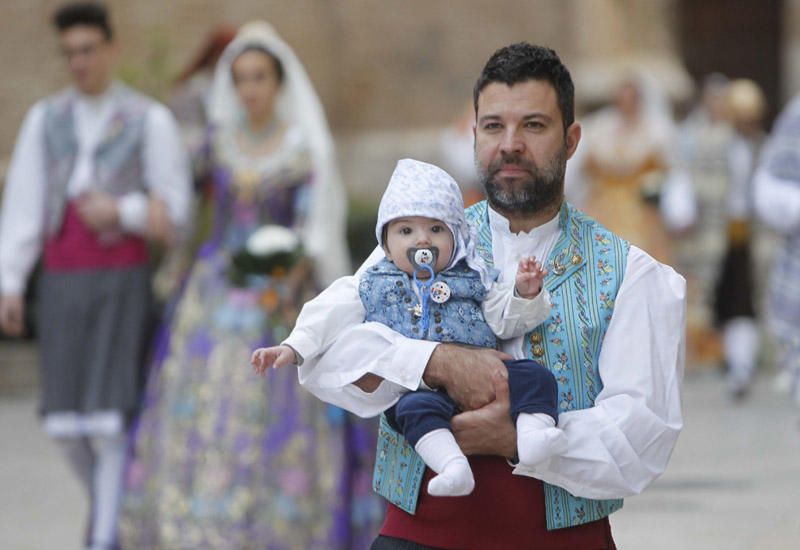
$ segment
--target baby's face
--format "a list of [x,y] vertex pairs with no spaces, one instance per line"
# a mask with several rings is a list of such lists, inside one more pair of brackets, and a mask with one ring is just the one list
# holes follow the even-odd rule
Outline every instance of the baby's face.
[[407,249],[412,248],[420,248],[437,247],[439,252],[434,271],[437,273],[446,268],[452,255],[454,244],[453,236],[446,224],[442,221],[430,218],[414,216],[395,219],[389,222],[384,247],[387,257],[401,270],[408,274],[413,274],[414,268],[407,256]]

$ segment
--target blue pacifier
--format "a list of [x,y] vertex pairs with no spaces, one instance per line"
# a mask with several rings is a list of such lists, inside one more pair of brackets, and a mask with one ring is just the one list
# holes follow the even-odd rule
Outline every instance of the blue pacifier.
[[439,251],[438,247],[432,246],[433,247],[422,248],[410,247],[407,251],[407,258],[416,271],[420,269],[425,269],[431,272],[431,276],[433,276],[433,268],[436,264],[439,255]]
[[[439,252],[438,247],[422,248],[418,248],[412,247],[407,250],[407,258],[414,268],[412,277],[413,283],[418,290],[420,298],[420,303],[412,309],[413,314],[420,319],[421,327],[423,334],[427,332],[429,324],[429,302],[431,291],[431,285],[435,276],[434,268]],[[420,280],[417,275],[423,271],[427,272],[429,276],[426,280]]]

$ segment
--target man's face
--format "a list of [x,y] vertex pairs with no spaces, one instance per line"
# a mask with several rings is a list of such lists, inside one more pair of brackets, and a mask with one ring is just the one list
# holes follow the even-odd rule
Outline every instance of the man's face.
[[485,187],[490,204],[501,212],[509,214],[535,214],[548,207],[560,204],[563,197],[563,180],[566,161],[574,152],[580,137],[580,126],[574,122],[565,133],[555,90],[549,82],[542,80],[531,80],[509,86],[502,83],[490,83],[479,94],[475,135],[475,156],[478,172]]
[[116,51],[113,43],[109,42],[100,28],[90,25],[77,25],[69,28],[61,33],[59,39],[61,52],[65,60],[75,85],[84,93],[93,95],[104,92],[111,79],[112,64]]

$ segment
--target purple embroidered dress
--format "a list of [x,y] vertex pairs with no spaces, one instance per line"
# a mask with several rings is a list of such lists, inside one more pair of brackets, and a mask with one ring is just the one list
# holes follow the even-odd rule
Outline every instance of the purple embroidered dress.
[[367,548],[383,515],[383,505],[371,491],[370,485],[376,426],[324,404],[300,387],[295,368],[270,370],[264,379],[256,375],[248,363],[253,348],[279,343],[287,336],[303,301],[314,294],[310,275],[299,281],[291,277],[251,276],[243,288],[231,285],[228,273],[231,255],[243,246],[248,236],[263,224],[278,224],[298,230],[303,222],[313,173],[306,142],[297,128],[289,128],[274,154],[257,159],[241,155],[232,132],[218,131],[212,143],[215,224],[211,239],[202,247],[182,293],[172,309],[169,322],[156,345],[155,365],[151,372],[144,408],[134,438],[133,459],[128,471],[128,492],[124,505],[121,536],[125,548],[244,548],[305,549]]

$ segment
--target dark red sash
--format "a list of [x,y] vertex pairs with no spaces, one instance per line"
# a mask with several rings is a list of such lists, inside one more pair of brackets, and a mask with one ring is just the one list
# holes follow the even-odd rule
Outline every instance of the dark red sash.
[[474,457],[470,459],[477,485],[472,494],[464,497],[431,497],[426,491],[428,480],[434,475],[429,468],[425,474],[416,512],[413,516],[392,505],[388,505],[386,518],[381,531],[382,535],[410,540],[424,545],[448,549],[491,550],[513,549],[560,550],[590,550],[615,549],[608,518],[579,526],[551,531],[546,531],[543,483],[533,478],[513,475],[511,469],[503,459],[495,457]]
[[128,234],[121,235],[108,242],[103,241],[81,220],[74,203],[70,202],[66,206],[63,223],[59,233],[49,238],[44,246],[44,266],[47,271],[67,271],[89,269],[106,269],[130,267],[142,265],[148,262],[149,254],[147,244],[143,238]]

